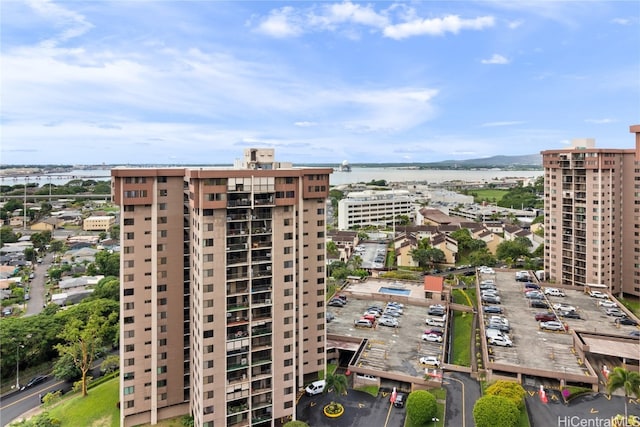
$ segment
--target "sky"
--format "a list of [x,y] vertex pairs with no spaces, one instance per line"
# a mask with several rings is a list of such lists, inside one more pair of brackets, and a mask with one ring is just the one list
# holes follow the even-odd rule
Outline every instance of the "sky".
[[640,1],[369,1],[140,1],[6,1],[0,1],[0,164],[232,164],[246,148],[275,147],[276,160],[297,163],[400,163],[471,159],[502,155],[529,155],[545,150],[566,148],[572,138],[596,138],[596,147],[635,148],[629,125],[640,124]]

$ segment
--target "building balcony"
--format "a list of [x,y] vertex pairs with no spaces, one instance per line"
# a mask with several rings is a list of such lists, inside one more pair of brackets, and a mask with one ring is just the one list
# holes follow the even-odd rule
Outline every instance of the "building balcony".
[[235,340],[245,338],[249,336],[249,334],[247,330],[243,329],[239,329],[237,330],[233,330],[228,332],[227,335],[227,340]]
[[263,335],[269,335],[272,333],[272,329],[269,325],[268,327],[256,327],[252,328],[252,336],[255,337]]

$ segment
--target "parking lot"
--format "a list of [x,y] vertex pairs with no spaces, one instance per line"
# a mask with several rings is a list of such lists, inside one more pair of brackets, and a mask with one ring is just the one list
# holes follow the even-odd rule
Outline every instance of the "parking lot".
[[[637,327],[626,325],[616,325],[613,317],[607,315],[598,304],[598,300],[579,290],[564,290],[566,297],[545,295],[544,300],[551,306],[560,303],[573,306],[581,319],[563,318],[558,319],[566,324],[568,331],[552,331],[542,330],[535,318],[535,313],[551,311],[559,315],[559,310],[530,307],[530,300],[525,297],[525,286],[523,282],[517,282],[513,271],[498,271],[493,274],[481,274],[480,281],[488,279],[494,280],[500,298],[504,316],[509,320],[511,329],[509,333],[513,347],[488,346],[490,351],[489,360],[497,364],[510,365],[555,372],[557,378],[563,375],[589,375],[588,370],[573,350],[573,340],[570,330],[602,333],[625,336]],[[488,314],[483,314],[486,321]]]
[[327,307],[328,311],[334,315],[334,319],[327,325],[327,333],[350,337],[365,338],[369,339],[369,345],[360,356],[358,367],[423,378],[425,368],[418,363],[421,356],[435,356],[442,361],[444,338],[442,343],[422,341],[421,337],[428,327],[425,323],[427,312],[427,307],[405,305],[402,315],[398,315],[398,327],[390,327],[378,325],[370,328],[354,326],[354,321],[362,316],[369,307],[376,305],[384,308],[386,304],[382,299],[358,299],[350,297],[347,304],[343,307]]
[[362,243],[357,246],[354,251],[354,256],[358,256],[362,259],[361,267],[365,269],[379,269],[384,267],[386,258],[387,245],[383,242],[378,243]]

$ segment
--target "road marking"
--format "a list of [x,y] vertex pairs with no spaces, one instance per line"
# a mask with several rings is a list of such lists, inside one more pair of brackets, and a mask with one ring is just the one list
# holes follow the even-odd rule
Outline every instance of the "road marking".
[[314,401],[310,402],[310,407],[314,407],[316,404],[316,402],[312,402]]
[[599,413],[599,410],[594,409],[596,408],[591,408],[590,412],[591,414],[595,414]]
[[361,409],[365,407],[367,405],[364,403],[358,403],[358,407]]
[[391,411],[393,407],[393,404],[391,403],[389,403],[389,407],[387,416],[383,427],[387,427],[390,417]]
[[606,396],[605,394],[605,398],[608,400],[611,400],[611,395],[607,394]]

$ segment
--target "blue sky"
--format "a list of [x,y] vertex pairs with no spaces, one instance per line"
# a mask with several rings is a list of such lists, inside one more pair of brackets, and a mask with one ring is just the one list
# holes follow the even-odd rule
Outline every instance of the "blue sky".
[[422,162],[537,153],[542,150],[564,148],[571,138],[596,137],[596,147],[634,148],[629,126],[640,123],[640,1],[425,1],[407,2],[255,1],[29,1],[0,1],[1,164],[120,164],[133,163],[176,164],[229,164],[248,147],[275,147],[277,160],[299,163]]

